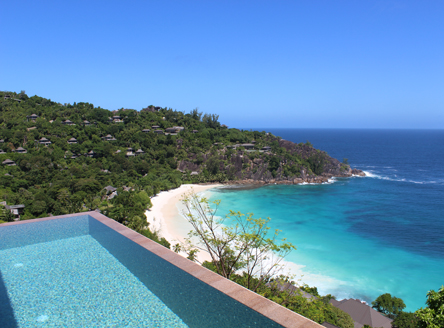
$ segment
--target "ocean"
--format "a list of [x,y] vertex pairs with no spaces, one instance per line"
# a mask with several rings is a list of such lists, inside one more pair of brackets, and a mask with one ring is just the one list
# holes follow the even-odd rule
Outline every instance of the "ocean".
[[218,215],[224,216],[230,210],[253,213],[255,217],[271,217],[270,228],[281,230],[281,236],[296,245],[297,249],[285,259],[292,263],[292,273],[297,274],[295,280],[317,287],[321,295],[332,294],[339,298],[358,298],[369,303],[385,292],[404,300],[409,312],[425,306],[427,292],[432,289],[438,290],[444,282],[444,130],[384,130],[326,129],[261,129],[296,143],[310,141],[314,147],[325,151],[331,156],[340,160],[347,158],[350,165],[366,172],[367,177],[335,178],[329,184],[313,185],[270,185],[253,189],[231,188],[214,189],[210,194],[210,200],[221,199]]

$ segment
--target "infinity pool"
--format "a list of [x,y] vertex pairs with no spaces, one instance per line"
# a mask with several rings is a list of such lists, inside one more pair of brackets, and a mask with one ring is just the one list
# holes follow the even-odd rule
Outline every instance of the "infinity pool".
[[219,327],[283,327],[277,323],[198,279],[88,215],[70,217],[15,225],[0,226],[0,327],[6,327]]

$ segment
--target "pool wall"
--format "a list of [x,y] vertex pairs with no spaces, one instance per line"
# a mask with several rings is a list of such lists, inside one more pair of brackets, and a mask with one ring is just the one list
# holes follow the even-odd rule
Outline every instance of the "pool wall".
[[[15,247],[89,234],[123,264],[159,298],[191,327],[229,327],[233,317],[237,318],[239,326],[277,327],[281,326],[311,328],[322,326],[273,302],[181,256],[96,211],[76,214],[0,224],[0,249]],[[0,314],[11,316],[9,300],[5,299],[6,291],[0,275],[0,300],[2,304]],[[28,230],[32,238],[26,237],[22,229]],[[25,227],[29,223],[36,223],[31,227]],[[38,231],[43,228],[45,233]]]

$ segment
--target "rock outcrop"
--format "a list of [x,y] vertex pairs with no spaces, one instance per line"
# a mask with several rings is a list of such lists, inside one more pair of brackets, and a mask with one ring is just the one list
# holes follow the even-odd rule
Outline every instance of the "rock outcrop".
[[189,171],[198,172],[206,171],[215,174],[221,174],[225,177],[224,182],[230,184],[289,184],[312,183],[323,183],[334,177],[366,176],[363,171],[351,168],[348,164],[341,163],[336,159],[329,156],[326,152],[318,150],[308,144],[296,144],[289,141],[276,138],[274,150],[269,152],[249,151],[244,149],[232,150],[225,148],[205,154],[198,154],[190,153],[187,160],[183,160],[178,163],[178,169],[183,172]]

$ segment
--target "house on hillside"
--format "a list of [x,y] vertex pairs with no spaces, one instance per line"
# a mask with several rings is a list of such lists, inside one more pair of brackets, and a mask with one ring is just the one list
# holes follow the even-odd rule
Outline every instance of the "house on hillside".
[[5,154],[7,153],[2,150],[4,149],[0,149],[0,154]]
[[86,154],[86,156],[90,158],[94,158],[96,154],[92,149],[91,151]]
[[158,129],[161,127],[157,125],[153,125],[152,128],[153,129]]
[[92,125],[89,121],[85,120],[84,119],[83,124],[84,126],[88,126]]
[[5,94],[4,97],[5,100],[8,100],[12,97],[8,94]]
[[135,154],[138,155],[142,155],[146,153],[142,150],[142,149],[138,149]]
[[372,327],[391,328],[393,320],[384,316],[379,312],[375,310],[366,304],[357,299],[346,299],[339,301],[333,299],[329,301],[332,305],[342,310],[347,313],[351,316],[355,323],[354,328],[361,328],[365,326],[363,325],[368,325]]
[[254,149],[254,144],[250,143],[246,143],[239,145],[245,148],[245,149],[250,150]]
[[7,205],[6,202],[0,202],[0,204],[4,206],[6,210],[9,210],[14,217],[14,221],[16,221],[20,220],[20,215],[22,215],[24,211],[25,205],[21,204],[17,205]]
[[158,134],[161,135],[159,134],[164,134],[164,131],[159,129],[160,130],[154,130],[154,133]]
[[15,162],[9,159],[7,159],[1,163],[4,165],[9,166],[15,166],[16,164]]
[[271,147],[269,146],[265,146],[260,149],[266,152],[269,151],[271,151]]
[[192,133],[198,133],[200,131],[197,130],[193,130]]
[[105,189],[107,193],[109,193],[113,192],[117,190],[117,188],[115,188],[110,185],[108,185],[108,186],[103,189]]
[[127,157],[134,157],[135,155],[135,153],[131,151],[127,151],[126,156]]
[[4,143],[4,139],[0,139],[0,142],[1,144]]
[[20,153],[23,154],[27,153],[27,150],[22,147],[18,147],[15,151],[16,153]]
[[114,141],[118,140],[116,139],[111,135],[109,134],[104,137],[101,138],[105,141]]
[[43,137],[37,142],[40,144],[47,146],[51,144],[51,141],[44,137]]
[[35,122],[36,119],[40,117],[39,116],[35,114],[30,114],[32,115],[27,116],[28,123],[31,119],[31,121]]
[[62,124],[72,126],[76,124],[74,123],[73,122],[69,120],[66,120],[62,122]]
[[143,129],[142,131],[143,133],[147,133],[150,132],[150,129]]
[[113,116],[112,119],[113,122],[116,123],[120,123],[124,122],[121,118],[120,116]]
[[67,141],[69,145],[70,144],[77,144],[78,143],[76,139],[76,138],[73,137],[71,138]]

